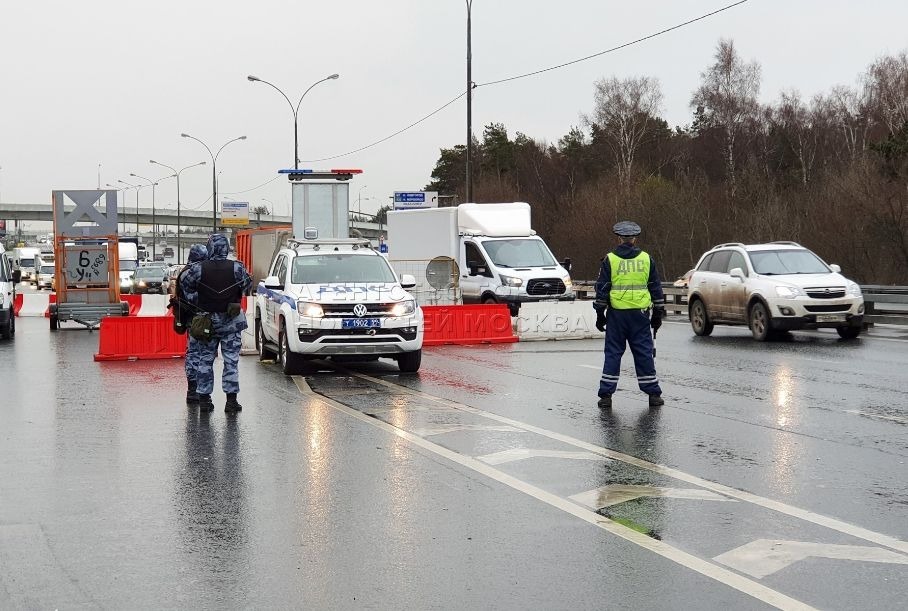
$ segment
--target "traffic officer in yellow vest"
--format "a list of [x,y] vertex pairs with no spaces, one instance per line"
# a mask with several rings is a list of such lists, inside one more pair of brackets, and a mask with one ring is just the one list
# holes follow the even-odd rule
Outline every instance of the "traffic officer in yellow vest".
[[658,272],[651,256],[634,245],[642,229],[635,222],[622,221],[614,225],[613,230],[620,240],[620,245],[603,259],[596,287],[596,299],[593,306],[597,314],[596,328],[605,332],[605,358],[599,389],[599,408],[612,408],[612,396],[616,389],[619,378],[621,359],[628,343],[633,356],[639,388],[649,395],[649,407],[658,407],[664,404],[656,373],[653,352],[654,343],[650,329],[658,330],[665,315],[665,300]]

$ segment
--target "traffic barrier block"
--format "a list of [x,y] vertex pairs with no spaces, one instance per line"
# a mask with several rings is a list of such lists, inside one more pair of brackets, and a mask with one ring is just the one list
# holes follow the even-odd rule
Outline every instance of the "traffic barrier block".
[[39,317],[48,315],[49,304],[56,302],[56,293],[17,293],[14,303],[14,312],[16,316],[25,317]]
[[571,302],[539,302],[522,304],[515,322],[515,330],[520,341],[575,339],[601,338],[605,335],[595,328],[596,315],[591,301],[575,301]]
[[167,307],[169,300],[169,295],[152,295],[145,294],[137,296],[140,298],[140,306],[136,315],[141,317],[154,316],[167,316],[169,311]]
[[486,343],[509,343],[519,340],[513,333],[511,317],[507,306],[502,304],[488,305],[422,306],[425,321],[423,345],[430,346],[450,344],[463,345]]
[[142,302],[142,295],[130,294],[120,294],[120,300],[126,302],[129,307],[129,311],[128,316],[132,317],[137,316],[141,308]]
[[119,361],[128,360],[180,358],[184,356],[187,344],[187,337],[173,332],[173,318],[169,316],[150,316],[146,317],[106,317],[101,320],[99,336],[99,351],[94,356],[94,361]]

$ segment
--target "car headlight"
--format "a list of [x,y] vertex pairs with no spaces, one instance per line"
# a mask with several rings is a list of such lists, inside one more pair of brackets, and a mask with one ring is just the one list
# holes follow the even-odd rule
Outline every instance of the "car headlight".
[[398,317],[413,314],[415,311],[416,305],[414,300],[405,300],[394,305],[391,309],[391,316]]
[[322,318],[324,315],[323,307],[319,304],[305,301],[298,301],[297,308],[301,316],[305,316],[313,318]]
[[849,294],[855,297],[862,297],[862,292],[861,288],[858,284],[853,282],[849,282],[846,289]]
[[144,286],[146,285],[145,281],[139,281],[138,284],[138,286]]
[[572,281],[570,277],[571,276],[567,276],[562,279],[566,290],[568,290],[572,289]]
[[523,279],[517,277],[513,277],[500,274],[500,279],[503,285],[511,287],[520,287],[523,283]]
[[798,287],[784,286],[778,286],[775,288],[777,296],[788,299],[793,299],[804,294],[802,290]]

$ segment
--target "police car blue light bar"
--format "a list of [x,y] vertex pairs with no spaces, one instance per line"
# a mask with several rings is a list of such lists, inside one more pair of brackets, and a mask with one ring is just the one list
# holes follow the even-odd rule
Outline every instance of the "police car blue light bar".
[[305,168],[307,169],[284,169],[278,170],[278,173],[287,175],[289,180],[320,179],[350,180],[354,175],[363,173],[362,169],[340,169],[316,170]]

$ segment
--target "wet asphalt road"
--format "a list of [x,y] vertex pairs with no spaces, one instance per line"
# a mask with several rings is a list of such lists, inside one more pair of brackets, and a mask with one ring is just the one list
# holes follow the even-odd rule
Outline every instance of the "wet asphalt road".
[[291,379],[253,356],[241,358],[242,414],[226,417],[221,393],[215,394],[216,412],[206,417],[183,405],[183,361],[93,362],[98,337],[74,326],[50,335],[45,319],[19,319],[15,341],[0,343],[0,422],[0,608],[119,609],[123,608],[556,609],[799,608],[902,608],[908,591],[908,329],[880,329],[853,343],[826,333],[794,334],[786,341],[758,345],[742,330],[717,329],[712,338],[695,338],[685,324],[668,323],[659,334],[657,363],[667,404],[651,411],[635,387],[632,364],[626,359],[613,411],[604,414],[595,406],[601,343],[593,340],[429,349],[419,376],[400,376],[391,363],[365,363]]

